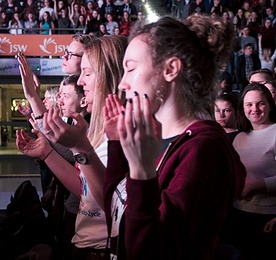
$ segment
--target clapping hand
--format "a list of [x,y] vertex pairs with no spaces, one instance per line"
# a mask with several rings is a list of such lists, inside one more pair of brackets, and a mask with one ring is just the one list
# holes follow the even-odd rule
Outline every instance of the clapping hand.
[[134,99],[129,99],[126,106],[125,112],[121,113],[118,124],[118,131],[122,147],[129,164],[130,170],[130,177],[134,179],[138,179],[142,180],[151,179],[156,177],[156,161],[160,153],[161,141],[161,124],[154,119],[150,105],[150,101],[145,93],[143,100],[142,101],[143,109],[142,111],[140,97],[136,91],[133,98]]
[[109,94],[107,98],[106,99],[106,104],[103,110],[105,122],[104,123],[105,132],[109,140],[119,140],[119,136],[117,128],[120,113],[125,110],[123,106],[121,104],[119,99],[117,95],[115,95]]
[[64,122],[60,116],[60,110],[56,108],[50,108],[48,112],[44,114],[43,123],[44,128],[44,132],[47,137],[51,142],[55,143],[59,143],[66,147],[71,148],[77,148],[81,146],[88,141],[87,136],[88,125],[84,118],[80,114],[71,112],[71,118],[75,119],[76,124],[72,126]]

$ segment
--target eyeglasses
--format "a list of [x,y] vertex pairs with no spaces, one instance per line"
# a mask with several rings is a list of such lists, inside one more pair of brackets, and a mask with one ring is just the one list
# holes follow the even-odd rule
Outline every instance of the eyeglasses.
[[67,56],[69,60],[70,59],[72,58],[72,56],[81,57],[83,56],[81,55],[70,52],[66,49],[64,51],[64,56]]

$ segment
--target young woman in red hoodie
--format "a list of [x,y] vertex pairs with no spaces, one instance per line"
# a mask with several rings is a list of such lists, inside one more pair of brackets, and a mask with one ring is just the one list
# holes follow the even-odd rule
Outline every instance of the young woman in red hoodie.
[[[189,17],[184,24],[172,18],[165,17],[156,22],[136,29],[131,36],[124,58],[124,75],[118,89],[125,92],[128,101],[125,108],[120,107],[114,96],[110,96],[106,103],[105,117],[106,121],[106,133],[109,138],[108,163],[104,184],[104,197],[109,236],[108,245],[113,259],[212,259],[215,250],[219,243],[219,235],[226,216],[235,198],[239,196],[244,184],[245,170],[237,154],[228,140],[224,130],[212,118],[215,94],[214,83],[218,67],[228,57],[233,33],[229,26],[219,21],[212,22],[209,17],[197,15]],[[115,125],[118,118],[117,131],[109,130]],[[158,121],[162,124],[162,129]]]

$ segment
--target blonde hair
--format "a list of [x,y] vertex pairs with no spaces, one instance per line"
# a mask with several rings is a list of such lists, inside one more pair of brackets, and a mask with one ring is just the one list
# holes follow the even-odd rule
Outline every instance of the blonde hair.
[[127,44],[126,38],[122,36],[106,36],[99,38],[95,38],[91,41],[84,44],[84,51],[87,55],[89,59],[91,67],[93,68],[96,74],[96,80],[95,87],[93,92],[94,94],[90,124],[88,134],[88,138],[94,148],[96,148],[103,142],[105,133],[104,128],[103,108],[105,104],[105,100],[108,94],[119,94],[120,97],[122,93],[119,93],[118,86],[121,80],[123,73],[123,60],[124,54]]

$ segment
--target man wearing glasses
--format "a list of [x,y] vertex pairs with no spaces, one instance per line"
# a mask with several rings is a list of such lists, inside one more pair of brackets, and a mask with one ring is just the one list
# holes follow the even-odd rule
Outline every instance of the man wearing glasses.
[[81,58],[83,54],[83,44],[89,41],[93,40],[93,36],[87,35],[74,35],[70,44],[67,49],[65,49],[63,57],[62,55],[63,60],[62,67],[62,72],[63,72],[68,75],[76,75],[80,74],[80,68]]

